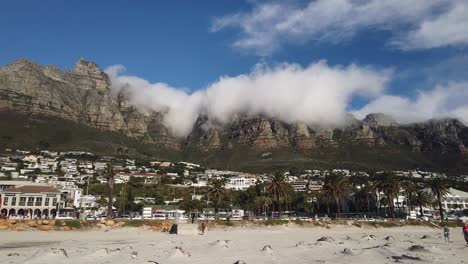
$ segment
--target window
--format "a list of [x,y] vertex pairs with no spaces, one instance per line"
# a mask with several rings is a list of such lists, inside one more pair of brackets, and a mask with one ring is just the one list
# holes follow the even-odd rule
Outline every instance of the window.
[[42,206],[42,197],[36,197],[35,206]]
[[33,206],[34,204],[34,197],[28,197],[27,207],[28,206]]
[[45,200],[45,202],[44,206],[50,206],[50,198],[47,197]]
[[16,197],[12,197],[11,207],[12,206],[16,206],[16,199],[17,201]]
[[4,197],[3,205],[6,206],[8,205],[9,197]]
[[53,198],[52,202],[52,206],[56,206],[57,204],[57,198]]
[[20,197],[19,206],[25,206],[26,204],[26,197]]

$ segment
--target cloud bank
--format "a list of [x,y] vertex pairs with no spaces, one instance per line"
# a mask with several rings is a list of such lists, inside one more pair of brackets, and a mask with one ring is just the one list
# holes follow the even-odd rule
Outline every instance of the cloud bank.
[[393,0],[389,1],[377,0],[310,0],[305,4],[300,4],[296,1],[282,1],[254,2],[252,11],[225,15],[214,20],[211,28],[214,32],[229,28],[240,29],[240,37],[233,43],[234,47],[247,50],[253,50],[260,55],[267,55],[273,52],[286,42],[321,41],[336,43],[352,38],[357,32],[369,29],[391,31],[393,36],[389,43],[403,50],[424,49],[451,46],[468,46],[468,1],[464,0]]
[[388,69],[381,70],[352,64],[348,66],[330,66],[324,61],[320,61],[305,68],[295,64],[283,64],[273,67],[259,64],[248,74],[231,77],[225,76],[208,86],[193,93],[189,93],[162,83],[151,83],[139,77],[124,75],[124,67],[119,65],[110,67],[106,71],[111,78],[112,88],[115,93],[124,90],[132,104],[143,110],[152,110],[165,113],[163,122],[178,136],[186,136],[191,130],[195,121],[200,114],[206,115],[214,123],[224,124],[239,116],[248,116],[263,115],[269,117],[274,117],[286,122],[303,122],[310,125],[333,126],[343,125],[345,121],[347,108],[354,96],[361,96],[371,98],[375,97],[382,93],[392,74]]
[[397,96],[384,94],[376,98],[360,109],[352,112],[357,118],[363,118],[370,113],[385,113],[395,118],[400,123],[422,122],[432,118],[456,118],[468,125],[468,82],[455,82],[444,86],[439,86],[427,91],[419,91],[415,99],[406,98],[401,96]]
[[[213,124],[225,124],[241,116],[254,116],[261,115],[278,119],[287,123],[302,122],[312,126],[338,127],[346,124],[348,111],[361,119],[370,113],[383,113],[391,115],[400,123],[418,122],[433,118],[456,117],[468,125],[468,82],[455,82],[428,90],[420,91],[414,99],[406,97],[391,95],[386,92],[387,85],[394,75],[391,69],[380,69],[352,64],[348,66],[329,66],[326,61],[320,61],[305,67],[295,64],[283,64],[273,67],[261,64],[257,65],[250,73],[231,77],[223,76],[209,86],[191,93],[164,83],[151,83],[139,77],[125,75],[125,68],[120,65],[109,67],[106,71],[110,77],[114,94],[124,90],[132,104],[145,111],[151,110],[165,113],[163,122],[176,136],[183,137],[188,135],[200,114],[206,115]],[[352,109],[352,100],[357,97],[365,98],[370,102],[359,109]]]

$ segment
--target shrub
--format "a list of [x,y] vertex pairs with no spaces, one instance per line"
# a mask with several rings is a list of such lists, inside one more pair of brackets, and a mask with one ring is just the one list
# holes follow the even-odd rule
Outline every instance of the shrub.
[[225,222],[224,220],[224,225],[227,226],[233,226],[234,225],[231,221],[227,220]]
[[131,220],[126,222],[125,221],[124,227],[139,227],[143,226],[143,221],[141,220]]
[[391,227],[397,227],[402,225],[395,222],[372,222],[372,224],[371,225],[375,227],[379,226],[382,227],[386,228]]
[[298,225],[302,225],[305,223],[301,220],[299,219],[296,219],[295,221],[294,219],[294,223]]
[[285,220],[275,219],[269,219],[265,221],[264,220],[264,224],[268,226],[272,226],[279,225],[287,224],[289,222]]
[[448,227],[463,227],[464,225],[463,221],[450,221],[448,222],[446,221],[442,223],[437,223],[442,226],[446,225]]
[[59,220],[55,220],[55,222],[54,226],[57,227],[61,227],[62,225],[61,221]]
[[65,220],[66,225],[72,228],[81,228],[81,224],[80,220]]

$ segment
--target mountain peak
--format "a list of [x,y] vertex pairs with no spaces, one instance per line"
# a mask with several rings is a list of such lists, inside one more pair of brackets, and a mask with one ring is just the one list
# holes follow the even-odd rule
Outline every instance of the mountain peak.
[[75,74],[87,76],[92,78],[95,79],[96,83],[95,87],[99,90],[108,90],[110,86],[110,80],[107,74],[95,63],[91,61],[88,61],[83,58],[78,58],[80,59],[76,62],[74,67],[70,72]]
[[97,76],[102,75],[104,74],[103,70],[95,63],[91,61],[88,61],[81,57],[75,64],[74,68],[72,70],[73,73],[75,73],[83,75],[93,75]]
[[26,67],[36,67],[39,65],[33,61],[28,60],[24,58],[22,58],[13,61],[3,67],[2,69],[17,70]]
[[376,128],[377,127],[385,127],[398,126],[398,124],[391,116],[381,113],[371,113],[366,116],[363,121],[366,124],[370,127]]

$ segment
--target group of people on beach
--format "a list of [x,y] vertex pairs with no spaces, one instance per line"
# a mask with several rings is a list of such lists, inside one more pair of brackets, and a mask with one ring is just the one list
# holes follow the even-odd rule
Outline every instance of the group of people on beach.
[[[448,226],[444,226],[444,238],[446,243],[450,245],[452,242],[450,236],[450,228],[449,230]],[[468,247],[468,223],[464,223],[466,224],[462,227],[462,233],[467,244]]]

